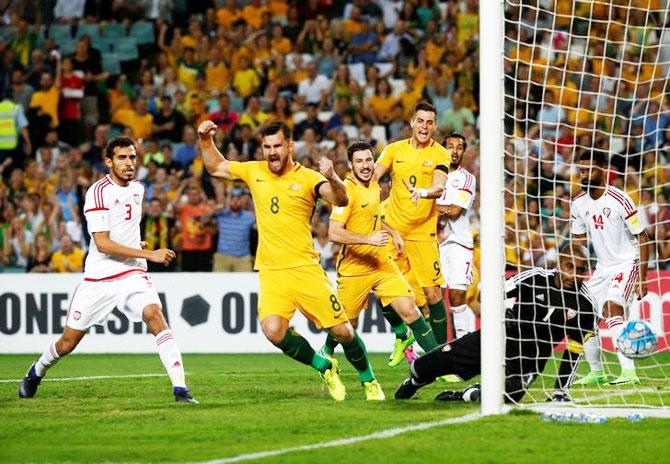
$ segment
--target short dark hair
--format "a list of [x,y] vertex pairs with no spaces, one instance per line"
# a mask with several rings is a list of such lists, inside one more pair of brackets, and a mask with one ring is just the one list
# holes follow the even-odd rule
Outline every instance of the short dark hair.
[[281,131],[287,141],[291,140],[291,131],[287,124],[282,121],[275,121],[265,125],[261,128],[260,133],[261,137],[264,137],[274,135]]
[[609,163],[609,158],[606,152],[601,150],[596,149],[592,149],[584,152],[579,156],[579,161],[590,161],[594,164],[600,167],[607,168]]
[[415,105],[414,112],[415,115],[418,111],[425,111],[432,112],[436,115],[437,115],[437,111],[435,107],[430,103],[426,101],[421,101]]
[[451,138],[455,138],[459,139],[463,142],[465,151],[467,148],[467,143],[465,138],[462,134],[454,132],[453,132],[446,135],[443,140],[443,144],[446,145],[447,139]]
[[135,142],[131,138],[125,137],[116,137],[109,141],[105,148],[105,157],[112,159],[114,155],[114,150],[119,147],[123,148],[124,147],[135,146]]
[[353,156],[355,152],[359,151],[370,150],[372,153],[372,148],[370,144],[364,141],[358,141],[360,142],[355,142],[349,145],[347,149],[347,155],[350,162],[353,160]]

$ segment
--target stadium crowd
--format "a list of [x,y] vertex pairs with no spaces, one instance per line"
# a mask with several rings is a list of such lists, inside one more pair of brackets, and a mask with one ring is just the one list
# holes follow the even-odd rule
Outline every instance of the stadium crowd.
[[[479,152],[477,131],[479,74],[477,1],[389,0],[309,0],[215,0],[192,2],[181,0],[20,0],[0,3],[0,176],[0,268],[6,272],[80,272],[89,239],[82,210],[86,188],[106,173],[103,149],[108,139],[122,134],[137,138],[141,164],[136,176],[146,187],[142,235],[150,249],[169,247],[177,251],[178,263],[167,270],[204,271],[250,271],[257,239],[251,198],[242,184],[214,182],[203,169],[195,127],[207,118],[219,125],[215,143],[233,160],[261,159],[258,127],[273,120],[284,120],[293,130],[296,160],[313,168],[321,155],[332,158],[341,177],[347,174],[346,146],[353,141],[368,140],[379,153],[387,142],[409,136],[409,118],[416,103],[426,98],[439,110],[437,139],[452,131],[461,132],[469,143],[463,166],[479,177]],[[571,162],[585,147],[602,146],[615,152],[611,182],[624,187],[644,208],[656,249],[652,266],[670,268],[670,169],[665,165],[670,149],[670,117],[667,87],[668,57],[669,35],[657,32],[667,19],[656,13],[640,17],[638,8],[615,9],[613,24],[565,22],[566,0],[540,0],[506,7],[506,185],[507,260],[510,267],[538,265],[551,260],[567,232],[570,195],[577,189]],[[332,268],[337,248],[327,237],[328,206],[321,205],[313,218],[314,241],[325,268]],[[573,30],[588,31],[580,56],[564,38]],[[626,19],[630,9],[633,27],[609,31]],[[628,69],[642,49],[644,66]],[[478,199],[473,209],[472,224],[477,228]],[[555,33],[529,27],[540,23]],[[596,7],[592,15],[606,14]]]

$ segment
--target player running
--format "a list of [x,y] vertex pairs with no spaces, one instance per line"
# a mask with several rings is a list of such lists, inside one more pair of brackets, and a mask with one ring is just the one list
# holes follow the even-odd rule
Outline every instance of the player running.
[[334,171],[332,161],[324,157],[319,160],[319,172],[308,169],[292,159],[293,144],[289,128],[282,122],[274,122],[262,128],[262,149],[265,161],[236,162],[227,160],[215,146],[212,139],[216,126],[212,121],[203,121],[198,129],[205,167],[212,176],[225,179],[241,179],[248,185],[254,200],[259,236],[255,267],[259,272],[259,319],[266,338],[290,357],[317,370],[326,384],[330,394],[337,402],[346,398],[345,387],[340,378],[337,360],[316,353],[308,341],[288,326],[296,308],[319,327],[325,328],[342,345],[346,357],[357,370],[368,399],[384,399],[383,391],[374,377],[363,342],[353,329],[330,281],[320,265],[318,253],[314,250],[310,222],[318,197],[322,198],[336,206],[346,206],[348,201],[345,185]]
[[66,325],[60,338],[54,343],[32,364],[19,389],[19,397],[30,398],[34,396],[41,381],[48,369],[55,365],[60,359],[74,350],[91,326],[103,323],[116,307],[133,322],[144,321],[155,338],[160,358],[172,382],[174,398],[178,402],[197,403],[186,386],[182,357],[176,341],[163,315],[161,303],[151,277],[147,272],[147,261],[168,265],[175,257],[175,253],[170,249],[142,250],[140,226],[144,188],[140,182],[134,180],[137,160],[135,141],[125,137],[119,137],[110,141],[106,147],[104,161],[109,170],[109,174],[91,186],[86,193],[84,212],[91,238],[89,253],[85,261],[84,280],[75,288],[66,317]]
[[[345,181],[349,201],[347,205],[334,208],[330,216],[329,231],[330,240],[342,244],[337,261],[338,294],[350,321],[356,327],[359,314],[367,305],[368,296],[372,290],[384,307],[391,307],[410,328],[419,344],[427,352],[437,346],[432,330],[417,307],[412,289],[390,256],[387,244],[391,240],[398,252],[402,252],[403,242],[399,234],[382,221],[381,210],[380,186],[374,178],[374,161],[371,146],[363,141],[349,145],[347,150],[351,174]],[[332,336],[328,335],[323,351],[331,356],[338,343]]]
[[[405,250],[411,269],[415,274],[420,288],[413,288],[416,294],[424,292],[428,303],[431,324],[437,343],[446,342],[446,310],[442,295],[441,287],[444,283],[436,237],[436,230],[438,211],[434,200],[442,195],[449,170],[450,156],[447,150],[432,138],[436,125],[436,110],[430,103],[422,102],[416,105],[414,115],[410,123],[413,132],[410,138],[397,141],[386,146],[375,164],[375,179],[379,180],[389,171],[392,183],[388,204],[385,209],[385,219],[389,226],[398,231],[404,242]],[[401,344],[398,348],[405,348]]]
[[466,302],[466,293],[469,285],[473,283],[474,256],[473,258],[474,243],[468,213],[474,202],[476,189],[476,178],[461,166],[466,148],[465,138],[460,134],[453,133],[445,136],[445,146],[451,154],[450,170],[443,195],[436,200],[440,214],[447,219],[444,231],[445,239],[439,243],[441,263],[449,290],[449,300],[457,339],[464,335],[475,330],[475,314]]
[[[552,399],[562,400],[568,398],[565,393],[578,358],[571,350],[578,351],[581,343],[594,328],[596,315],[592,297],[582,282],[588,269],[588,253],[582,246],[566,245],[559,252],[558,269],[531,268],[508,279],[505,286],[507,300],[510,304],[505,316],[505,401],[510,402],[520,401],[535,378],[543,371],[547,361],[552,355],[554,347],[567,337],[571,340],[564,354]],[[403,382],[395,393],[395,399],[409,399],[421,388],[435,381],[437,377],[449,374],[455,374],[466,380],[481,374],[481,333],[478,329],[419,358],[410,367],[410,377]],[[437,396],[437,400],[480,401],[480,387],[476,385],[459,392],[446,391]]]
[[[577,242],[586,242],[587,234],[597,259],[595,271],[586,284],[596,300],[599,316],[605,320],[615,345],[625,325],[625,312],[631,304],[636,286],[639,299],[647,294],[647,273],[649,253],[649,239],[640,220],[636,206],[626,192],[606,183],[608,160],[605,152],[594,150],[580,155],[579,169],[583,191],[574,198],[571,205],[571,234]],[[585,343],[584,352],[591,370],[589,374],[577,381],[574,385],[594,385],[607,383],[608,379],[603,367],[599,342],[597,334]],[[617,351],[617,356],[621,369],[620,376],[609,385],[639,384],[634,362]]]

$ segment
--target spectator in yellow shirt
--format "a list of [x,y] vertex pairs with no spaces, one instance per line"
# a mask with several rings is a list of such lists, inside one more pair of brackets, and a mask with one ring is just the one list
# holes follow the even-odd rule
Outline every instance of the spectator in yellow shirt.
[[239,95],[245,98],[255,93],[260,86],[261,82],[259,77],[254,70],[250,68],[250,62],[248,56],[240,56],[240,68],[235,73],[233,80],[233,86]]
[[131,129],[134,138],[138,139],[141,138],[146,139],[152,134],[153,117],[148,111],[146,98],[140,97],[135,100],[133,109],[119,109],[114,116],[113,121]]
[[84,261],[84,254],[81,248],[74,245],[70,235],[64,233],[60,240],[60,249],[53,254],[51,260],[51,269],[55,272],[82,272]]
[[50,126],[56,128],[59,124],[58,116],[59,94],[59,89],[54,83],[54,79],[50,72],[42,72],[40,79],[41,90],[34,92],[31,99],[30,104],[30,108],[37,108],[41,114],[48,115],[51,119]]
[[251,3],[244,7],[242,11],[242,17],[249,25],[255,29],[259,29],[261,26],[261,19],[264,12],[269,11],[262,3],[261,0],[252,0]]

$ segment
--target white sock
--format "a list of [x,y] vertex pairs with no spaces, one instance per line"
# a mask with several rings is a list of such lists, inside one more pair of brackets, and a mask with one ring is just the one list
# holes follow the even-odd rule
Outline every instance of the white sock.
[[[624,328],[624,320],[622,316],[614,316],[606,319],[606,323],[610,331],[612,342],[616,348],[617,341],[622,332]],[[617,350],[617,357],[620,365],[622,369],[633,370],[635,369],[635,365],[633,360],[626,357],[621,353]]]
[[474,313],[467,304],[462,304],[464,305],[456,306],[451,308],[456,336],[457,339],[474,330],[475,322],[475,317]]
[[44,353],[43,353],[35,364],[35,371],[38,376],[43,377],[46,373],[47,370],[58,362],[60,358],[56,350],[56,343],[52,342]]
[[179,387],[186,388],[185,380],[185,376],[182,358],[176,341],[171,330],[166,329],[155,336],[156,341],[160,358],[171,380],[173,387]]
[[601,349],[600,345],[599,334],[597,333],[587,339],[583,344],[583,352],[586,359],[589,365],[591,371],[603,371],[603,365],[601,359]]

